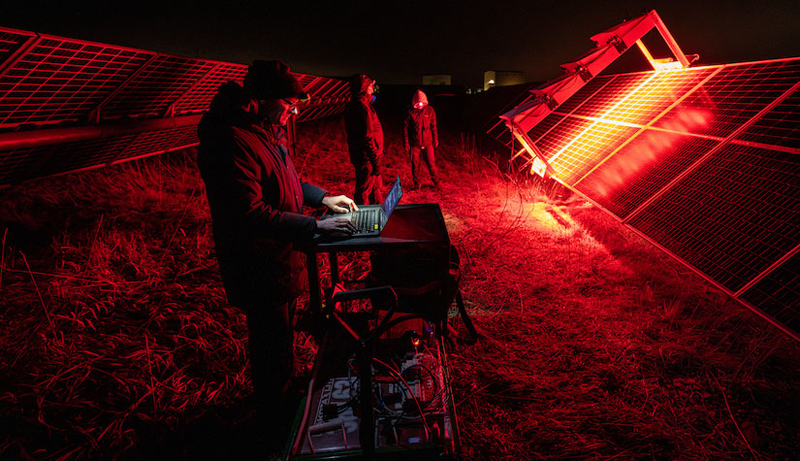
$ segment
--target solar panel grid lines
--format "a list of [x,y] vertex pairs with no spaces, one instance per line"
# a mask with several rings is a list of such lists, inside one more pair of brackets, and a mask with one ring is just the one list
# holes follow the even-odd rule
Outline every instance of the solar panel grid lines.
[[800,88],[795,91],[773,109],[765,114],[742,133],[736,137],[737,141],[748,141],[800,150]]
[[[631,221],[631,225],[652,236],[668,248],[734,292],[738,290],[800,243],[800,186],[795,179],[800,175],[800,157],[782,152],[732,145],[728,145],[712,156],[706,164],[698,168]],[[690,241],[697,241],[697,245],[687,249],[681,246]]]
[[615,214],[625,222],[632,211],[639,207],[648,197],[652,197],[668,183],[719,143],[708,139],[652,130],[642,131],[626,145],[614,154],[604,165],[575,186],[578,190],[594,198],[604,208]]
[[602,117],[609,120],[642,125],[648,125],[656,115],[683,97],[701,81],[715,70],[710,68],[655,72],[652,77],[646,80],[629,93],[627,97],[609,111]]
[[724,138],[750,119],[787,90],[800,78],[800,61],[778,61],[765,63],[751,63],[744,65],[727,65],[716,75],[691,96],[663,117],[656,126],[670,128],[670,124],[681,123],[681,115],[687,112],[704,114],[707,122],[689,129],[690,133],[710,135]]
[[637,129],[629,126],[595,121],[587,125],[581,132],[562,147],[553,155],[548,160],[561,179],[567,183],[574,184],[576,180],[582,177],[621,143],[630,137]]
[[601,90],[618,76],[611,76],[596,76],[587,83],[568,99],[560,104],[556,110],[558,113],[568,114],[572,112],[587,101],[591,99],[594,94]]
[[169,106],[189,90],[192,85],[206,75],[214,66],[214,62],[167,55],[158,55],[121,88],[119,92],[104,104],[101,115],[104,120],[109,120],[127,117],[135,118],[142,116],[163,116]]
[[547,135],[565,119],[566,115],[559,112],[552,112],[535,126],[527,133],[530,139],[535,143],[536,143]]
[[13,30],[0,27],[0,75],[2,75],[3,68],[12,63],[14,54],[19,52],[21,48],[34,39],[36,35],[29,32]]
[[605,113],[610,108],[617,103],[645,80],[652,77],[652,73],[637,73],[633,74],[625,74],[616,76],[606,85],[601,88],[588,99],[582,103],[571,112],[572,115],[579,115],[596,117],[600,114]]
[[200,79],[185,93],[174,103],[174,111],[175,115],[182,115],[198,113],[205,111],[210,107],[211,102],[219,89],[221,85],[229,81],[235,81],[241,83],[247,71],[247,66],[238,64],[222,63],[217,63],[214,67]]
[[[539,147],[538,142],[559,126],[562,121],[568,115],[594,94],[600,90],[614,79],[613,75],[612,77],[598,77],[592,80],[586,85],[580,89],[570,98],[538,123],[527,133],[530,139]],[[521,166],[520,171],[526,168],[534,159],[529,157],[525,163]],[[524,147],[517,151],[513,158],[517,157],[525,151]],[[569,102],[578,100],[577,103],[570,104]]]
[[68,143],[57,147],[50,158],[43,165],[36,175],[45,176],[58,174],[67,171],[76,171],[92,167],[107,165],[117,159],[129,143],[134,139],[136,135],[125,135],[120,136]]
[[26,148],[0,152],[0,184],[13,184],[29,177],[31,172],[35,166],[41,164],[40,157],[42,157],[41,151],[51,151],[55,148],[52,145],[38,148]]
[[115,160],[129,160],[158,152],[164,152],[174,150],[180,148],[187,148],[198,144],[197,129],[195,125],[182,126],[154,131],[150,131],[139,134],[130,142]]
[[749,126],[759,119],[761,115],[768,112],[783,101],[783,98],[787,97],[800,87],[800,79],[792,86],[783,92],[783,94],[766,105],[756,114],[744,123],[736,128],[716,147],[708,152],[682,172],[667,184],[663,186],[661,190],[654,195],[650,197],[628,215],[626,221],[632,218],[658,198],[661,194],[667,191],[682,178],[692,173],[694,169],[702,166],[703,162],[719,149],[723,148],[740,133],[745,131]]
[[742,292],[736,294],[740,299],[770,313],[779,321],[796,331],[800,331],[800,250],[798,246],[784,262],[770,271],[762,278]]
[[572,140],[578,136],[594,122],[590,119],[570,117],[564,117],[559,121],[557,130],[550,130],[548,135],[540,137],[535,144],[546,157],[549,161],[563,148]]
[[[613,122],[594,121],[549,157],[548,161],[563,181],[574,184],[576,179],[583,177],[589,171],[618,145],[621,139],[630,137],[632,129]],[[616,110],[630,100],[637,90],[658,75],[653,74],[645,78],[637,80],[637,85],[623,97],[612,99],[599,117],[603,121]],[[615,144],[609,143],[609,139],[619,141]],[[583,105],[579,105],[576,109],[577,112]],[[600,90],[592,95],[597,96]],[[619,132],[612,134],[615,130]]]
[[112,47],[103,47],[40,36],[0,77],[0,93],[4,95],[0,101],[0,126],[13,127],[25,123],[48,124],[62,123],[66,121],[79,122],[86,118],[89,112],[140,66],[150,54]]
[[[669,97],[653,101],[647,98],[644,104],[652,107],[646,116],[639,115],[638,122],[645,125],[639,125],[639,131],[628,139],[622,142],[603,159],[574,183],[576,186],[598,170],[604,168],[604,164],[622,149],[639,137],[645,130],[649,130],[658,119],[691,94],[700,86],[719,72],[721,67],[699,69],[695,72],[684,70],[668,73],[656,73],[660,78],[656,81],[658,87],[670,85]],[[632,161],[624,167],[629,171],[626,177],[642,166],[642,162],[647,160],[648,156],[652,156],[655,151],[663,151],[664,147],[671,144],[668,133],[657,133],[653,136],[646,137],[652,142],[645,151],[638,151],[639,155],[626,159]],[[606,171],[596,173],[604,176],[606,180],[611,179]],[[619,168],[620,164],[614,169],[617,174],[624,173]],[[645,88],[643,92],[647,94],[652,94],[652,90]],[[685,123],[692,123],[691,118]],[[616,118],[611,114],[609,118]],[[625,106],[620,104],[614,107]],[[618,123],[631,123],[621,121]],[[641,85],[636,89],[642,89]]]

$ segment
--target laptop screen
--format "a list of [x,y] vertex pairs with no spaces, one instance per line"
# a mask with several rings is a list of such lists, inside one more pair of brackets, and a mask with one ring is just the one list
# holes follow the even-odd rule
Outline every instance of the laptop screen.
[[386,197],[382,205],[382,209],[388,222],[389,217],[398,203],[403,194],[400,183],[400,178],[398,176],[388,195]]

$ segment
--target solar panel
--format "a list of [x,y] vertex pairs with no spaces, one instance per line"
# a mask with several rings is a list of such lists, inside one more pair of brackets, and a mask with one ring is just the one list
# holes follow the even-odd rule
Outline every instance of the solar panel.
[[608,160],[603,167],[577,185],[577,189],[589,196],[610,212],[623,219],[641,205],[718,144],[718,141],[666,132],[648,130],[640,134]]
[[159,55],[150,61],[129,80],[112,99],[105,103],[101,113],[104,120],[125,117],[151,116],[155,117],[167,115],[167,108],[189,90],[194,83],[201,80],[214,66],[213,62],[165,55]]
[[703,123],[687,128],[690,133],[725,138],[737,128],[750,120],[762,109],[781,95],[795,83],[800,75],[800,60],[785,60],[775,62],[738,64],[724,67],[721,71],[662,118],[655,126],[660,127],[668,127],[681,122],[682,115],[687,112],[701,113],[706,119]]
[[229,81],[233,81],[242,82],[247,71],[247,66],[227,63],[218,63],[211,71],[206,74],[188,91],[175,103],[174,111],[176,115],[182,115],[198,113],[206,111],[210,106],[212,100],[218,90],[220,85]]
[[0,63],[7,61],[14,52],[15,52],[29,40],[35,37],[35,34],[23,31],[17,31],[9,29],[0,29]]
[[800,155],[728,144],[720,150],[644,210],[630,220],[630,224],[718,282],[734,293],[800,243],[800,161]]
[[753,142],[769,145],[774,148],[783,147],[794,149],[800,149],[800,89],[798,89],[773,109],[765,114],[737,137],[737,140]]
[[[43,176],[99,166],[195,145],[198,141],[195,132],[199,115],[207,110],[220,85],[230,80],[241,82],[247,70],[247,65],[178,56],[9,29],[0,28],[0,186]],[[312,99],[301,105],[297,123],[340,113],[350,96],[344,80],[294,73]]]
[[[578,192],[786,332],[800,341],[800,179],[800,58],[776,60],[596,77],[525,132],[552,168],[555,180]],[[538,161],[523,149],[521,159],[523,166]]]
[[741,297],[753,306],[757,306],[764,311],[769,313],[778,321],[795,331],[800,331],[800,307],[797,300],[800,299],[800,252],[796,252],[789,259],[756,283],[753,287],[744,292]]
[[98,45],[41,35],[26,51],[5,69],[0,78],[0,129],[15,129],[24,124],[61,124],[72,121],[76,125],[87,120],[89,113],[142,66],[154,54],[117,47]]

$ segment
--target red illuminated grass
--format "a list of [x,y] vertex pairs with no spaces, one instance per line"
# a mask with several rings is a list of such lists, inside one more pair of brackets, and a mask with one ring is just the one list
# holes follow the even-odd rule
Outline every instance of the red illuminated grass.
[[[404,203],[439,202],[462,261],[462,290],[470,313],[483,336],[475,346],[457,345],[450,356],[464,459],[739,459],[744,458],[793,459],[800,456],[800,358],[795,344],[581,200],[575,198],[545,199],[543,185],[506,176],[471,137],[444,133],[438,160],[445,179],[441,192],[429,188],[405,193]],[[0,233],[2,238],[0,370],[0,458],[241,458],[255,449],[259,439],[248,431],[250,390],[243,314],[226,304],[213,254],[207,205],[191,153],[177,153],[93,171],[37,181],[0,191]],[[335,192],[352,193],[353,181],[340,120],[301,125],[300,151],[295,163],[305,177]],[[395,125],[388,124],[385,179],[399,175],[410,184],[410,173]],[[310,337],[300,334],[297,341],[299,373],[306,373],[316,347]],[[357,278],[365,272],[365,260],[349,256],[342,264],[348,277]]]

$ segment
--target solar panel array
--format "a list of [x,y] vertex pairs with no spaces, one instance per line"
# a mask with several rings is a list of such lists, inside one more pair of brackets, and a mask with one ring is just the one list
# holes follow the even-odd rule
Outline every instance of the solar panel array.
[[[526,133],[553,168],[555,179],[594,202],[628,226],[797,339],[800,332],[800,58],[596,77]],[[495,126],[493,133],[502,141],[515,148],[509,135]],[[530,167],[535,159],[522,157],[522,168]]]
[[[230,80],[241,82],[247,70],[246,65],[195,58],[180,57],[148,51],[0,28],[0,186],[17,183],[33,178],[110,164],[197,145],[196,126],[201,114],[207,110],[219,86]],[[311,96],[311,100],[301,105],[297,123],[341,113],[349,97],[348,85],[342,80],[295,73]]]

